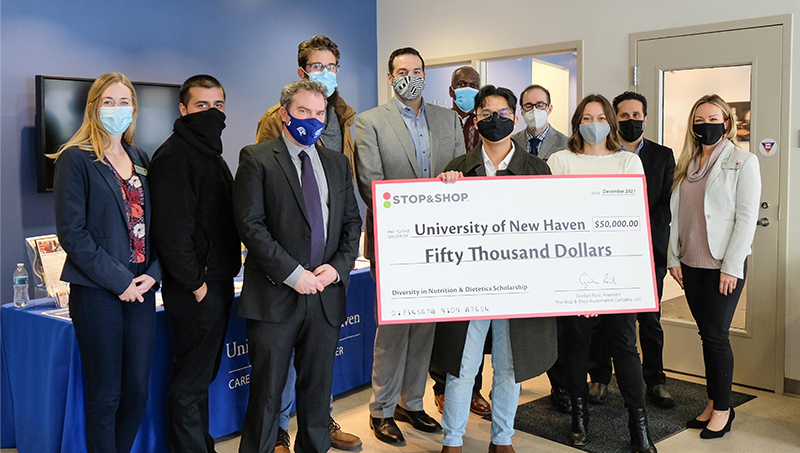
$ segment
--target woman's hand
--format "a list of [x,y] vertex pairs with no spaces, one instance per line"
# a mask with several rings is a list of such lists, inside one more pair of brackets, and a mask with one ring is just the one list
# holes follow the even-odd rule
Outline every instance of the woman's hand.
[[684,288],[682,272],[682,268],[679,266],[675,266],[677,267],[673,267],[669,268],[669,272],[673,279],[679,284],[682,289]]
[[598,314],[596,313],[585,313],[585,314],[578,315],[585,318],[593,318],[598,317]]
[[127,289],[120,295],[118,296],[121,301],[128,302],[133,302],[137,300],[141,302],[145,301],[137,286],[136,278],[134,278]]
[[143,274],[134,278],[132,282],[136,285],[136,289],[139,294],[139,298],[136,299],[140,302],[144,301],[143,295],[149,291],[156,282],[154,278],[146,274]]
[[459,171],[446,171],[448,172],[443,172],[438,175],[437,178],[442,180],[444,183],[449,184],[455,183],[460,177],[463,177],[463,173]]
[[719,290],[721,294],[726,296],[732,293],[736,289],[738,279],[732,275],[721,272],[720,275],[720,279]]

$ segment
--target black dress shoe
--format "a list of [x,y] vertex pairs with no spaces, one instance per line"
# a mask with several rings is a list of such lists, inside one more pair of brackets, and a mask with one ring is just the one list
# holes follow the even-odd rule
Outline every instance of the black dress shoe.
[[409,423],[416,429],[420,431],[433,433],[441,431],[442,429],[441,425],[434,419],[425,413],[424,410],[418,411],[408,411],[397,404],[394,414],[394,418],[399,421]]
[[608,385],[603,383],[595,382],[591,382],[589,385],[589,394],[587,398],[587,401],[594,404],[604,404],[608,393]]
[[644,408],[628,408],[629,418],[628,424],[630,435],[632,449],[634,453],[657,453],[657,450],[649,435],[647,422],[646,413]]
[[698,420],[695,418],[692,419],[687,421],[686,424],[686,428],[691,429],[704,429],[708,424],[710,420],[702,421]]
[[551,387],[551,400],[554,406],[559,412],[568,414],[571,413],[571,402],[570,397],[566,389],[559,387]]
[[703,439],[708,439],[721,438],[725,434],[731,430],[732,421],[733,421],[735,417],[735,413],[733,408],[731,406],[728,420],[725,426],[719,431],[714,431],[710,430],[707,426],[701,431],[700,436]]
[[393,444],[404,442],[404,436],[396,424],[393,418],[380,418],[370,417],[369,427],[373,430],[376,437],[383,442]]
[[646,398],[656,405],[663,408],[670,408],[674,406],[674,400],[672,396],[666,388],[664,384],[656,384],[658,385],[649,386],[646,391]]
[[586,399],[581,397],[571,398],[572,428],[571,426],[570,441],[571,445],[575,447],[580,447],[588,444],[588,432],[589,414]]

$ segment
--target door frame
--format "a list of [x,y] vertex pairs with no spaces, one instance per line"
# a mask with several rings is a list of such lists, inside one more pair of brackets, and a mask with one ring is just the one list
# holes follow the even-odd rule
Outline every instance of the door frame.
[[[778,215],[779,220],[783,219],[789,194],[789,169],[791,102],[790,96],[792,33],[792,14],[766,17],[645,32],[629,34],[629,86],[632,91],[638,91],[636,76],[638,42],[666,38],[775,26],[782,25],[782,44],[781,103],[780,107],[782,122],[780,126],[780,141],[782,149],[778,156],[780,163]],[[780,222],[778,231],[777,282],[776,294],[775,369],[774,383],[775,393],[784,394],[786,347],[786,318],[789,288],[787,279],[788,255],[787,251],[788,235],[788,222]]]

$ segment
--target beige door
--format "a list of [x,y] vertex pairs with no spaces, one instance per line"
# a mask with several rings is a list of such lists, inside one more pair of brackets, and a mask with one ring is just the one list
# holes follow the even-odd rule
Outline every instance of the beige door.
[[[648,138],[673,148],[677,158],[681,151],[691,105],[702,95],[716,93],[729,102],[736,112],[740,147],[758,155],[761,170],[762,191],[759,227],[756,231],[752,254],[749,258],[747,280],[733,323],[730,336],[735,358],[734,383],[772,390],[776,388],[776,359],[777,347],[783,348],[784,344],[776,345],[778,245],[780,159],[777,153],[787,151],[781,142],[781,98],[781,92],[782,56],[782,25],[774,25],[704,33],[682,33],[678,36],[649,39],[635,37],[635,58],[634,81],[637,90],[649,100],[649,119],[645,134]],[[662,306],[662,322],[665,334],[664,362],[666,369],[701,376],[705,374],[699,335],[681,289],[667,276]],[[759,151],[761,141],[771,139],[777,142],[769,149],[771,156]]]

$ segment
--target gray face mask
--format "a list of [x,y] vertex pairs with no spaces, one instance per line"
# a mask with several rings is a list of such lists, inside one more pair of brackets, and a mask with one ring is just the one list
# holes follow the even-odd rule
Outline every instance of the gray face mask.
[[607,123],[593,122],[586,124],[581,124],[579,127],[579,131],[583,139],[588,143],[595,145],[604,141],[610,132],[610,127]]
[[425,80],[415,75],[407,75],[405,76],[393,78],[392,84],[395,92],[402,99],[408,101],[414,100],[420,97],[424,89],[425,84]]

